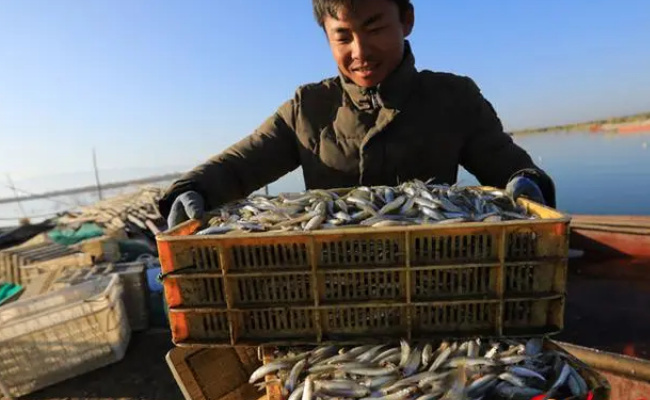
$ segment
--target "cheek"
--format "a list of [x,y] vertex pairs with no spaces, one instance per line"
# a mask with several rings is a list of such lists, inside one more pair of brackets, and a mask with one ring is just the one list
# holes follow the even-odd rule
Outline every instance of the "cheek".
[[335,60],[337,64],[340,68],[347,68],[350,64],[352,59],[351,56],[351,51],[345,46],[340,46],[332,45],[332,53]]

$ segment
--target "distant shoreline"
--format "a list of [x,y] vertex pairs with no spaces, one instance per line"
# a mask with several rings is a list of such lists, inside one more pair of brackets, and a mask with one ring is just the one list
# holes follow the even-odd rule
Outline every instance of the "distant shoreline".
[[600,120],[570,124],[546,127],[538,128],[533,128],[511,131],[511,135],[522,135],[538,133],[553,132],[559,131],[562,132],[587,131],[594,132],[611,132],[624,133],[641,132],[646,131],[650,132],[650,112],[647,112],[628,116],[616,117]]

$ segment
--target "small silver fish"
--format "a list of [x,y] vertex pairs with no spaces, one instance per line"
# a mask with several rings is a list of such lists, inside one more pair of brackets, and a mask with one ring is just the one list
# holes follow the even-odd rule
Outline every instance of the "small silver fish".
[[362,385],[354,381],[346,379],[337,379],[333,380],[318,380],[314,381],[314,390],[318,392],[324,392],[327,394],[335,396],[354,397],[362,397],[368,395],[371,390],[367,387]]
[[496,356],[500,347],[499,344],[495,344],[488,350],[484,356],[486,358],[490,359],[494,359]]
[[382,389],[382,392],[387,394],[404,387],[419,382],[423,379],[428,377],[433,374],[427,371],[422,373],[421,373],[404,378],[400,380],[389,386]]
[[325,219],[324,215],[317,215],[313,217],[313,218],[308,221],[304,228],[305,231],[309,231],[314,230],[319,228],[324,221]]
[[495,366],[496,362],[490,359],[484,358],[455,357],[455,358],[449,360],[446,364],[450,367],[455,368],[462,366],[473,366],[478,365]]
[[395,199],[384,205],[378,212],[380,215],[387,214],[399,209],[406,201],[407,200],[406,196],[400,196]]
[[510,383],[515,386],[521,387],[525,387],[526,386],[523,380],[513,374],[508,372],[504,372],[504,373],[499,374],[498,378],[504,381],[506,381]]
[[452,351],[452,347],[448,347],[443,350],[442,351],[434,361],[432,365],[429,370],[430,371],[434,371],[438,369],[447,359],[450,355]]
[[261,366],[253,372],[254,373],[250,376],[249,383],[254,383],[263,378],[268,374],[275,372],[282,369],[288,369],[293,365],[289,362],[283,361],[277,361],[273,362]]
[[397,354],[398,356],[400,353],[400,349],[398,348],[393,348],[386,350],[375,357],[370,362],[375,364],[380,363],[386,359],[391,357]]
[[486,391],[497,384],[497,378],[496,374],[487,374],[473,381],[467,388],[467,395],[472,398],[482,395]]
[[399,366],[401,368],[405,366],[409,358],[411,351],[410,345],[403,339],[400,341],[401,355]]
[[346,222],[350,222],[352,221],[352,217],[346,212],[344,211],[340,211],[333,214],[335,218]]
[[372,390],[375,390],[381,387],[395,383],[399,378],[395,375],[382,375],[384,376],[369,377],[364,380],[362,384],[363,384]]
[[301,400],[312,400],[314,389],[313,384],[313,380],[311,376],[307,376],[306,380],[305,378],[305,383]]
[[527,387],[522,388],[514,386],[506,382],[502,382],[497,384],[494,391],[500,398],[509,399],[531,399],[544,393],[543,391],[535,388]]
[[421,358],[422,348],[419,346],[417,346],[414,351],[411,352],[405,366],[403,368],[403,375],[407,377],[415,373],[419,368],[421,362]]
[[307,360],[306,358],[297,362],[293,367],[290,372],[289,377],[286,382],[285,387],[289,392],[293,391],[300,375],[304,369],[306,365]]
[[427,343],[424,347],[422,353],[422,368],[428,368],[432,360],[433,352],[433,348],[431,344]]
[[567,382],[574,396],[582,396],[586,394],[589,389],[587,384],[580,374],[571,366],[571,372]]
[[356,367],[352,368],[342,364],[341,369],[351,374],[357,375],[368,376],[380,376],[394,373],[398,370],[393,367],[362,367],[364,368]]
[[408,398],[412,395],[417,392],[418,388],[416,387],[408,387],[406,388],[391,394],[380,397],[366,397],[360,400],[403,400]]
[[516,356],[511,356],[498,359],[498,362],[502,364],[508,365],[513,364],[518,364],[530,358],[528,356],[520,355],[514,355]]
[[526,342],[524,350],[524,354],[525,354],[529,356],[535,356],[541,353],[543,347],[543,343],[542,339],[538,338],[531,338]]
[[560,374],[549,390],[546,393],[543,400],[547,400],[553,396],[554,396],[556,392],[561,386],[565,384],[571,373],[571,368],[569,364],[565,362],[563,366]]
[[358,362],[370,362],[379,352],[381,350],[386,346],[384,345],[378,345],[370,349],[366,352],[357,357]]
[[304,392],[305,385],[306,384],[302,383],[301,384],[297,386],[293,392],[292,391],[289,397],[288,400],[298,400],[302,399],[303,392]]
[[224,225],[226,226],[212,226],[197,232],[196,235],[218,235],[226,233],[231,231],[235,228],[229,225]]
[[470,341],[468,345],[467,353],[467,357],[470,358],[475,358],[479,356],[479,345],[474,341]]
[[514,374],[521,377],[531,378],[535,378],[546,382],[546,378],[542,375],[537,372],[527,368],[519,366],[511,366],[507,369]]

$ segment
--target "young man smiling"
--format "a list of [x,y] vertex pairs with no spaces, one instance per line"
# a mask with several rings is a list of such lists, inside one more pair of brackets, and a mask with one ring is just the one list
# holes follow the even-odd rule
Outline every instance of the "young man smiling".
[[507,189],[515,197],[522,195],[555,208],[555,191],[553,182],[505,132],[493,108],[470,78],[450,74],[416,70],[414,56],[407,38],[414,27],[414,9],[409,0],[313,0],[314,12],[319,25],[323,28],[339,71],[339,76],[303,86],[252,134],[183,176],[168,189],[159,204],[161,213],[166,216],[170,227],[190,218],[200,218],[205,209],[213,209],[227,202],[242,198],[302,165],[306,188],[348,187],[362,185],[395,185],[413,178],[451,184],[456,183],[459,166],[463,166],[483,184]]

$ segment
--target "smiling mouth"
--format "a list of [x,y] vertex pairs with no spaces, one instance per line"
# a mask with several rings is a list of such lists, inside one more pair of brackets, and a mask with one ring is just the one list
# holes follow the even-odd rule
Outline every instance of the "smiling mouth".
[[378,66],[377,64],[373,65],[370,65],[361,67],[353,68],[352,69],[353,72],[361,74],[368,74],[372,73],[376,71]]
[[379,64],[368,64],[370,65],[366,65],[359,67],[352,68],[352,71],[357,72],[369,72],[376,71]]

